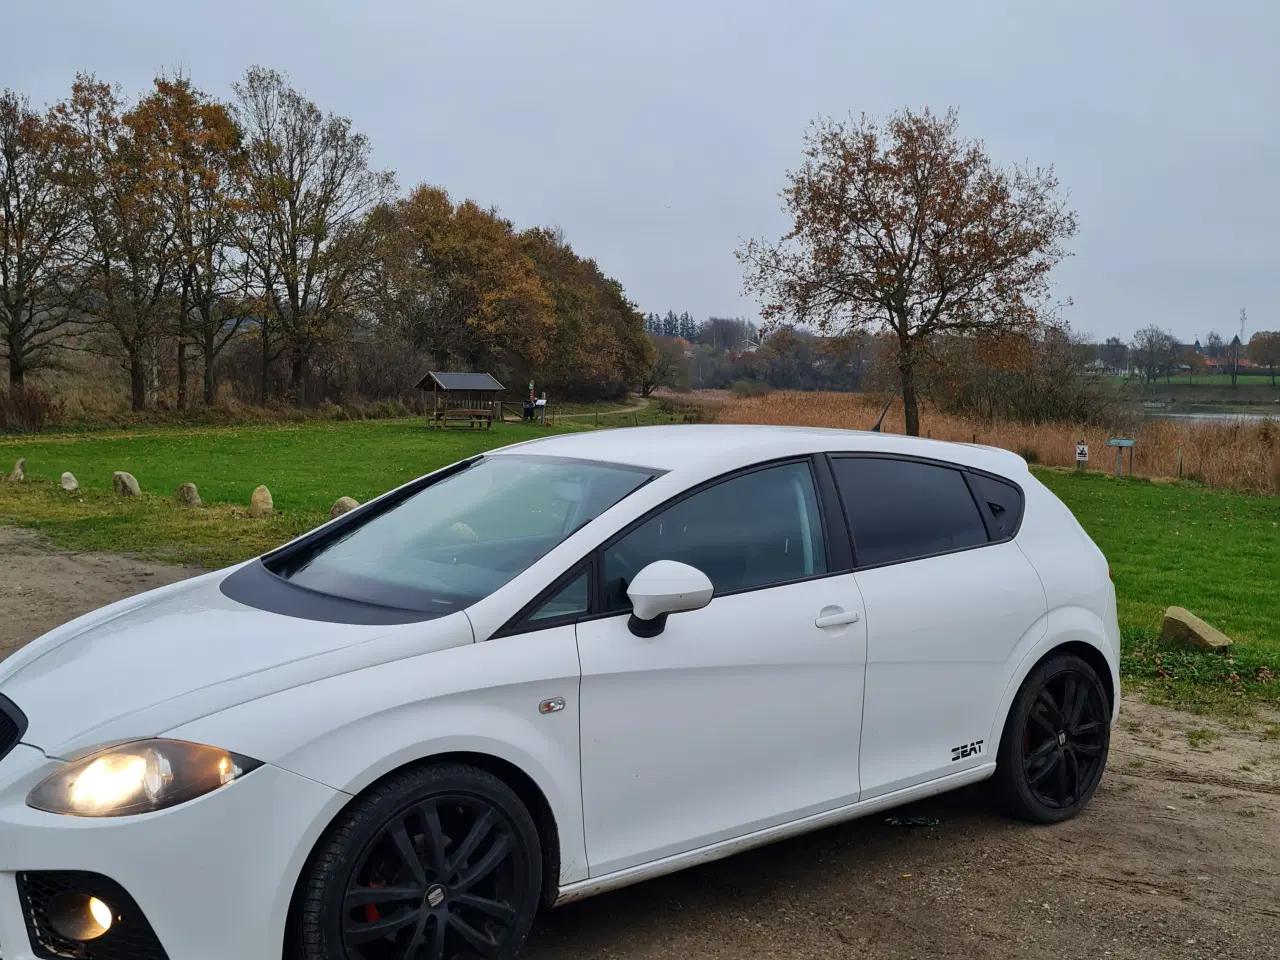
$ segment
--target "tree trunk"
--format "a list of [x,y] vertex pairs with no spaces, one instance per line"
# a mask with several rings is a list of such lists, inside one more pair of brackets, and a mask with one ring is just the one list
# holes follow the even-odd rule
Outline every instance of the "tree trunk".
[[909,436],[919,436],[919,424],[918,405],[914,379],[914,367],[908,352],[904,349],[902,358],[900,362],[900,370],[905,423],[905,433]]
[[11,342],[9,348],[8,364],[9,368],[9,384],[11,389],[20,389],[24,386],[25,378],[25,368],[22,362],[21,350]]
[[269,343],[265,328],[260,330],[261,338],[261,348],[260,381],[258,396],[259,405],[265,406],[267,401],[267,387],[270,362]]
[[139,347],[131,350],[130,362],[131,407],[134,412],[140,412],[145,410],[146,396],[146,365],[141,347]]
[[214,391],[215,387],[214,368],[215,357],[214,356],[213,344],[208,337],[204,343],[203,361],[203,389],[204,405],[213,407],[214,401]]
[[305,406],[305,393],[307,366],[307,359],[305,353],[301,351],[296,351],[293,356],[291,365],[290,384],[295,403],[299,407]]
[[184,276],[181,292],[177,331],[177,394],[176,405],[179,410],[187,410],[187,383],[188,379],[187,360],[187,324],[188,304],[190,293],[190,284],[189,277]]

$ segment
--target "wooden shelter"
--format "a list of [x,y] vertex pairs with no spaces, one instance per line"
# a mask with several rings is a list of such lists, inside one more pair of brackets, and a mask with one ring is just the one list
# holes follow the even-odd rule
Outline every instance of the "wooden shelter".
[[456,423],[463,423],[470,427],[490,428],[495,416],[500,417],[504,386],[488,373],[465,373],[430,371],[414,386],[418,389],[431,392],[432,400],[428,418],[434,427]]

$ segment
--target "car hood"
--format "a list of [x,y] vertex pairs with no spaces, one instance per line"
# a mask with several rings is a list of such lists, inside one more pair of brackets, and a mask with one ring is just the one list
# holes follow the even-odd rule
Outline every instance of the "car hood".
[[[403,636],[405,628],[312,621],[262,611],[227,598],[218,587],[230,569],[169,586],[114,604],[67,624],[28,645],[0,665],[0,692],[26,713],[29,724],[22,741],[57,757],[77,748],[113,740],[156,735],[178,724],[309,679],[360,666],[349,657],[332,656],[398,632]],[[446,645],[471,639],[469,630],[437,620],[427,632],[450,637]],[[362,659],[383,660],[396,656],[401,644],[381,645]]]

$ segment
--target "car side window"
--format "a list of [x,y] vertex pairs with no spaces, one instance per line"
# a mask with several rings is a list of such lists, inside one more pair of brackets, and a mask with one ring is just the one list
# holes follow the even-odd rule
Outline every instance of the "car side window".
[[812,473],[807,461],[760,469],[720,482],[680,501],[651,518],[604,550],[604,613],[631,609],[626,589],[637,573],[650,563],[662,559],[686,563],[704,572],[712,580],[716,595],[788,582],[828,572],[827,551]]
[[981,501],[985,501],[992,517],[992,540],[1002,540],[1011,537],[1017,529],[1020,521],[1023,507],[1023,498],[1020,490],[1013,484],[980,474],[970,474],[970,480],[976,494]]
[[525,626],[536,626],[539,622],[586,614],[590,609],[589,568],[584,570],[561,589],[546,600],[524,619]]
[[914,461],[858,457],[834,458],[833,469],[849,521],[857,565],[863,567],[909,560],[987,543],[988,537],[982,517],[960,470]]

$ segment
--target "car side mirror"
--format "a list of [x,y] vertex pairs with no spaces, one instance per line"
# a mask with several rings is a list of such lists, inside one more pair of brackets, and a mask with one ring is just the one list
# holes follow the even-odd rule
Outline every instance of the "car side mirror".
[[690,611],[703,608],[711,601],[714,590],[713,584],[703,572],[689,565],[669,560],[660,560],[649,564],[635,576],[627,590],[633,609],[628,625],[632,633],[641,637],[653,637],[663,632],[668,614]]

